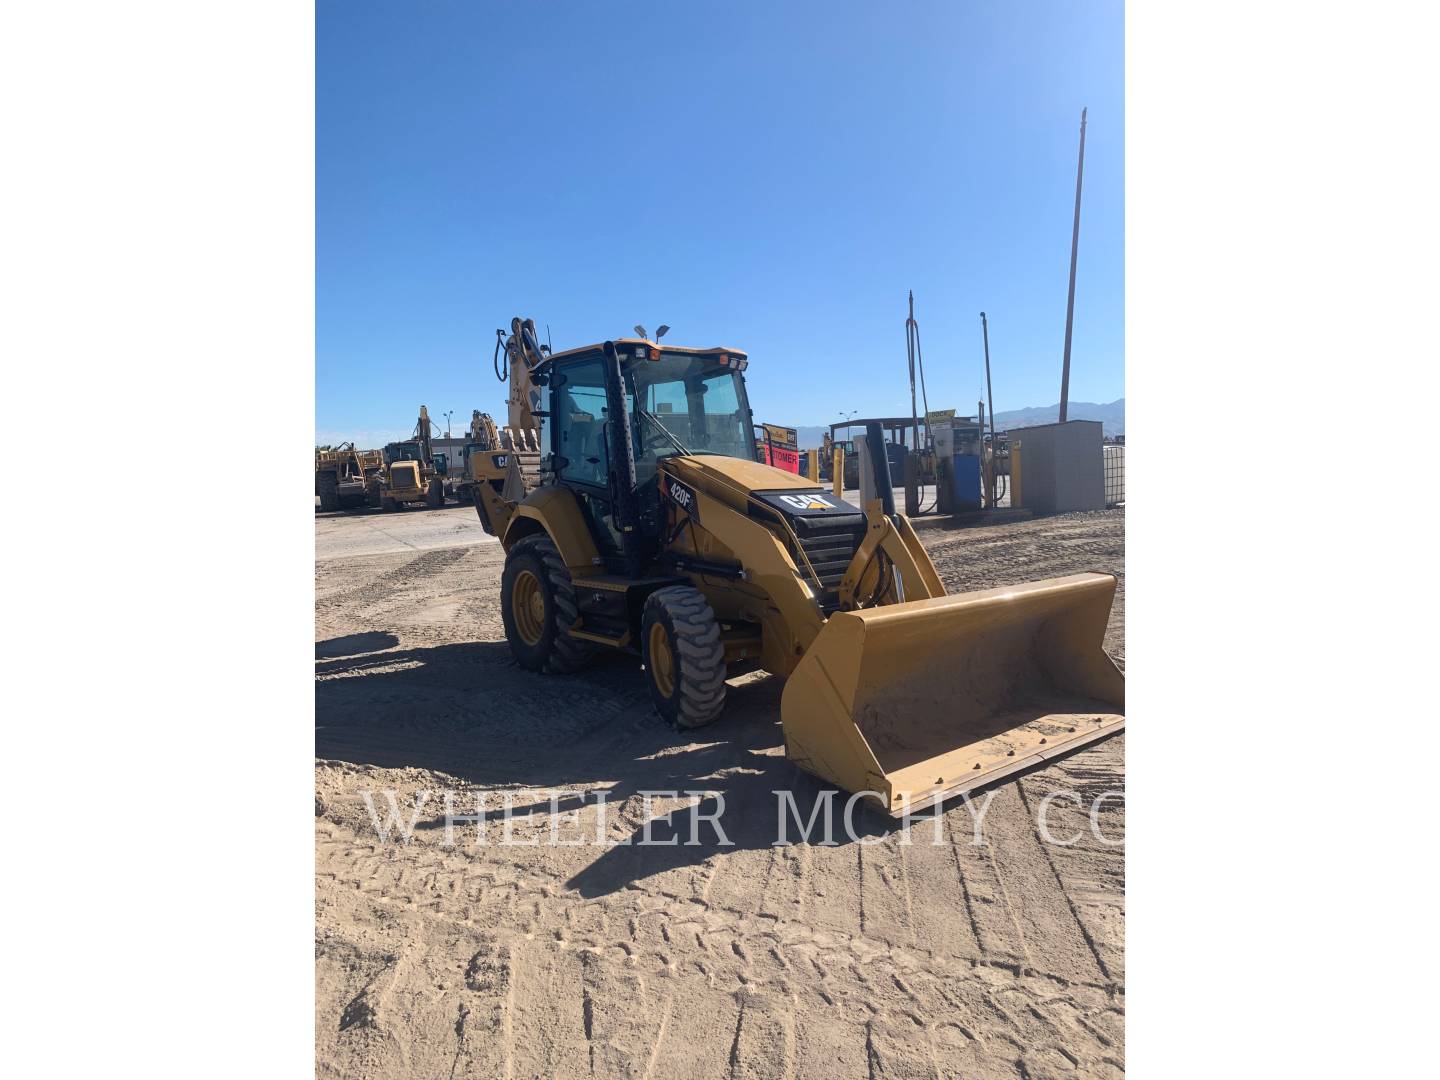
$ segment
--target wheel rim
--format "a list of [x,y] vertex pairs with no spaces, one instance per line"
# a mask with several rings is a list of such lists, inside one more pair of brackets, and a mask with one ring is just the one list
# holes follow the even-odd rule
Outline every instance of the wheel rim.
[[545,620],[545,599],[539,580],[533,572],[527,569],[519,571],[512,587],[512,614],[516,629],[525,644],[532,646],[538,644],[542,637]]
[[662,623],[657,622],[652,625],[648,637],[649,666],[652,678],[657,688],[665,698],[673,696],[675,680],[675,664],[666,629]]

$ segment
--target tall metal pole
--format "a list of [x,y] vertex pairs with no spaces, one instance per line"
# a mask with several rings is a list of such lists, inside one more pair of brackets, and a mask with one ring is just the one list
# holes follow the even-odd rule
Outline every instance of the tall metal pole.
[[980,315],[982,322],[987,393],[987,407],[991,437],[990,446],[991,468],[987,475],[988,494],[991,506],[994,507],[994,463],[997,447],[995,428],[993,400],[988,342],[988,324],[986,313],[982,311]]
[[1067,421],[1069,380],[1078,240],[1080,221],[1087,108],[1082,108],[1073,229],[1065,332],[1061,395],[1059,406],[1059,421],[1063,423]]
[[912,438],[915,444],[914,449],[918,450],[918,417],[917,413],[915,376],[916,360],[915,328],[913,294],[913,289],[909,293],[909,312],[906,323],[907,339],[907,356],[909,368],[910,388],[912,403]]

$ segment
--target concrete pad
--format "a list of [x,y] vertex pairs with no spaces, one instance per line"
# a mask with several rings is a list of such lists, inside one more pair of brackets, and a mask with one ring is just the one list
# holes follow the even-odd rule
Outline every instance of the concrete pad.
[[484,532],[475,508],[471,506],[452,506],[436,510],[415,508],[386,512],[370,508],[316,514],[316,562],[338,558],[467,546],[498,541]]

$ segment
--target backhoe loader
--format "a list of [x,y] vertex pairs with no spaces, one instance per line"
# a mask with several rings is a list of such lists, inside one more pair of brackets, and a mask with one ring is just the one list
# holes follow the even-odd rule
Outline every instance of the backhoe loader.
[[[857,508],[799,475],[755,462],[744,351],[727,348],[684,348],[638,338],[613,340],[545,356],[535,345],[532,322],[511,323],[532,414],[546,421],[548,454],[541,484],[526,492],[512,469],[508,493],[477,484],[480,514],[504,545],[501,613],[510,650],[521,667],[549,674],[573,673],[604,648],[625,651],[641,658],[657,713],[682,728],[714,722],[724,708],[727,678],[757,668],[787,678],[780,707],[786,752],[800,767],[848,791],[868,795],[895,817],[952,798],[1122,730],[1124,677],[1101,646],[1117,581],[1109,574],[1091,573],[949,596],[896,500],[886,470],[876,470],[876,497]],[[876,460],[884,460],[882,432],[875,425],[865,435]],[[548,409],[540,410],[540,389],[548,390]]]

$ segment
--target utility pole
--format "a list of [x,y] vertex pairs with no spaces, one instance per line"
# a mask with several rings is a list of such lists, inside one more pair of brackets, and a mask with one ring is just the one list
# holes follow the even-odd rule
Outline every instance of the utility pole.
[[988,499],[992,508],[995,502],[994,464],[998,446],[996,438],[989,352],[988,345],[988,324],[986,313],[982,311],[980,315],[982,322],[982,331],[984,343],[984,352],[989,423],[991,436],[990,445],[990,458],[991,466],[987,474]]
[[1073,229],[1064,346],[1061,395],[1059,406],[1059,421],[1063,423],[1067,421],[1068,397],[1076,270],[1080,221],[1087,108],[1082,108]]

